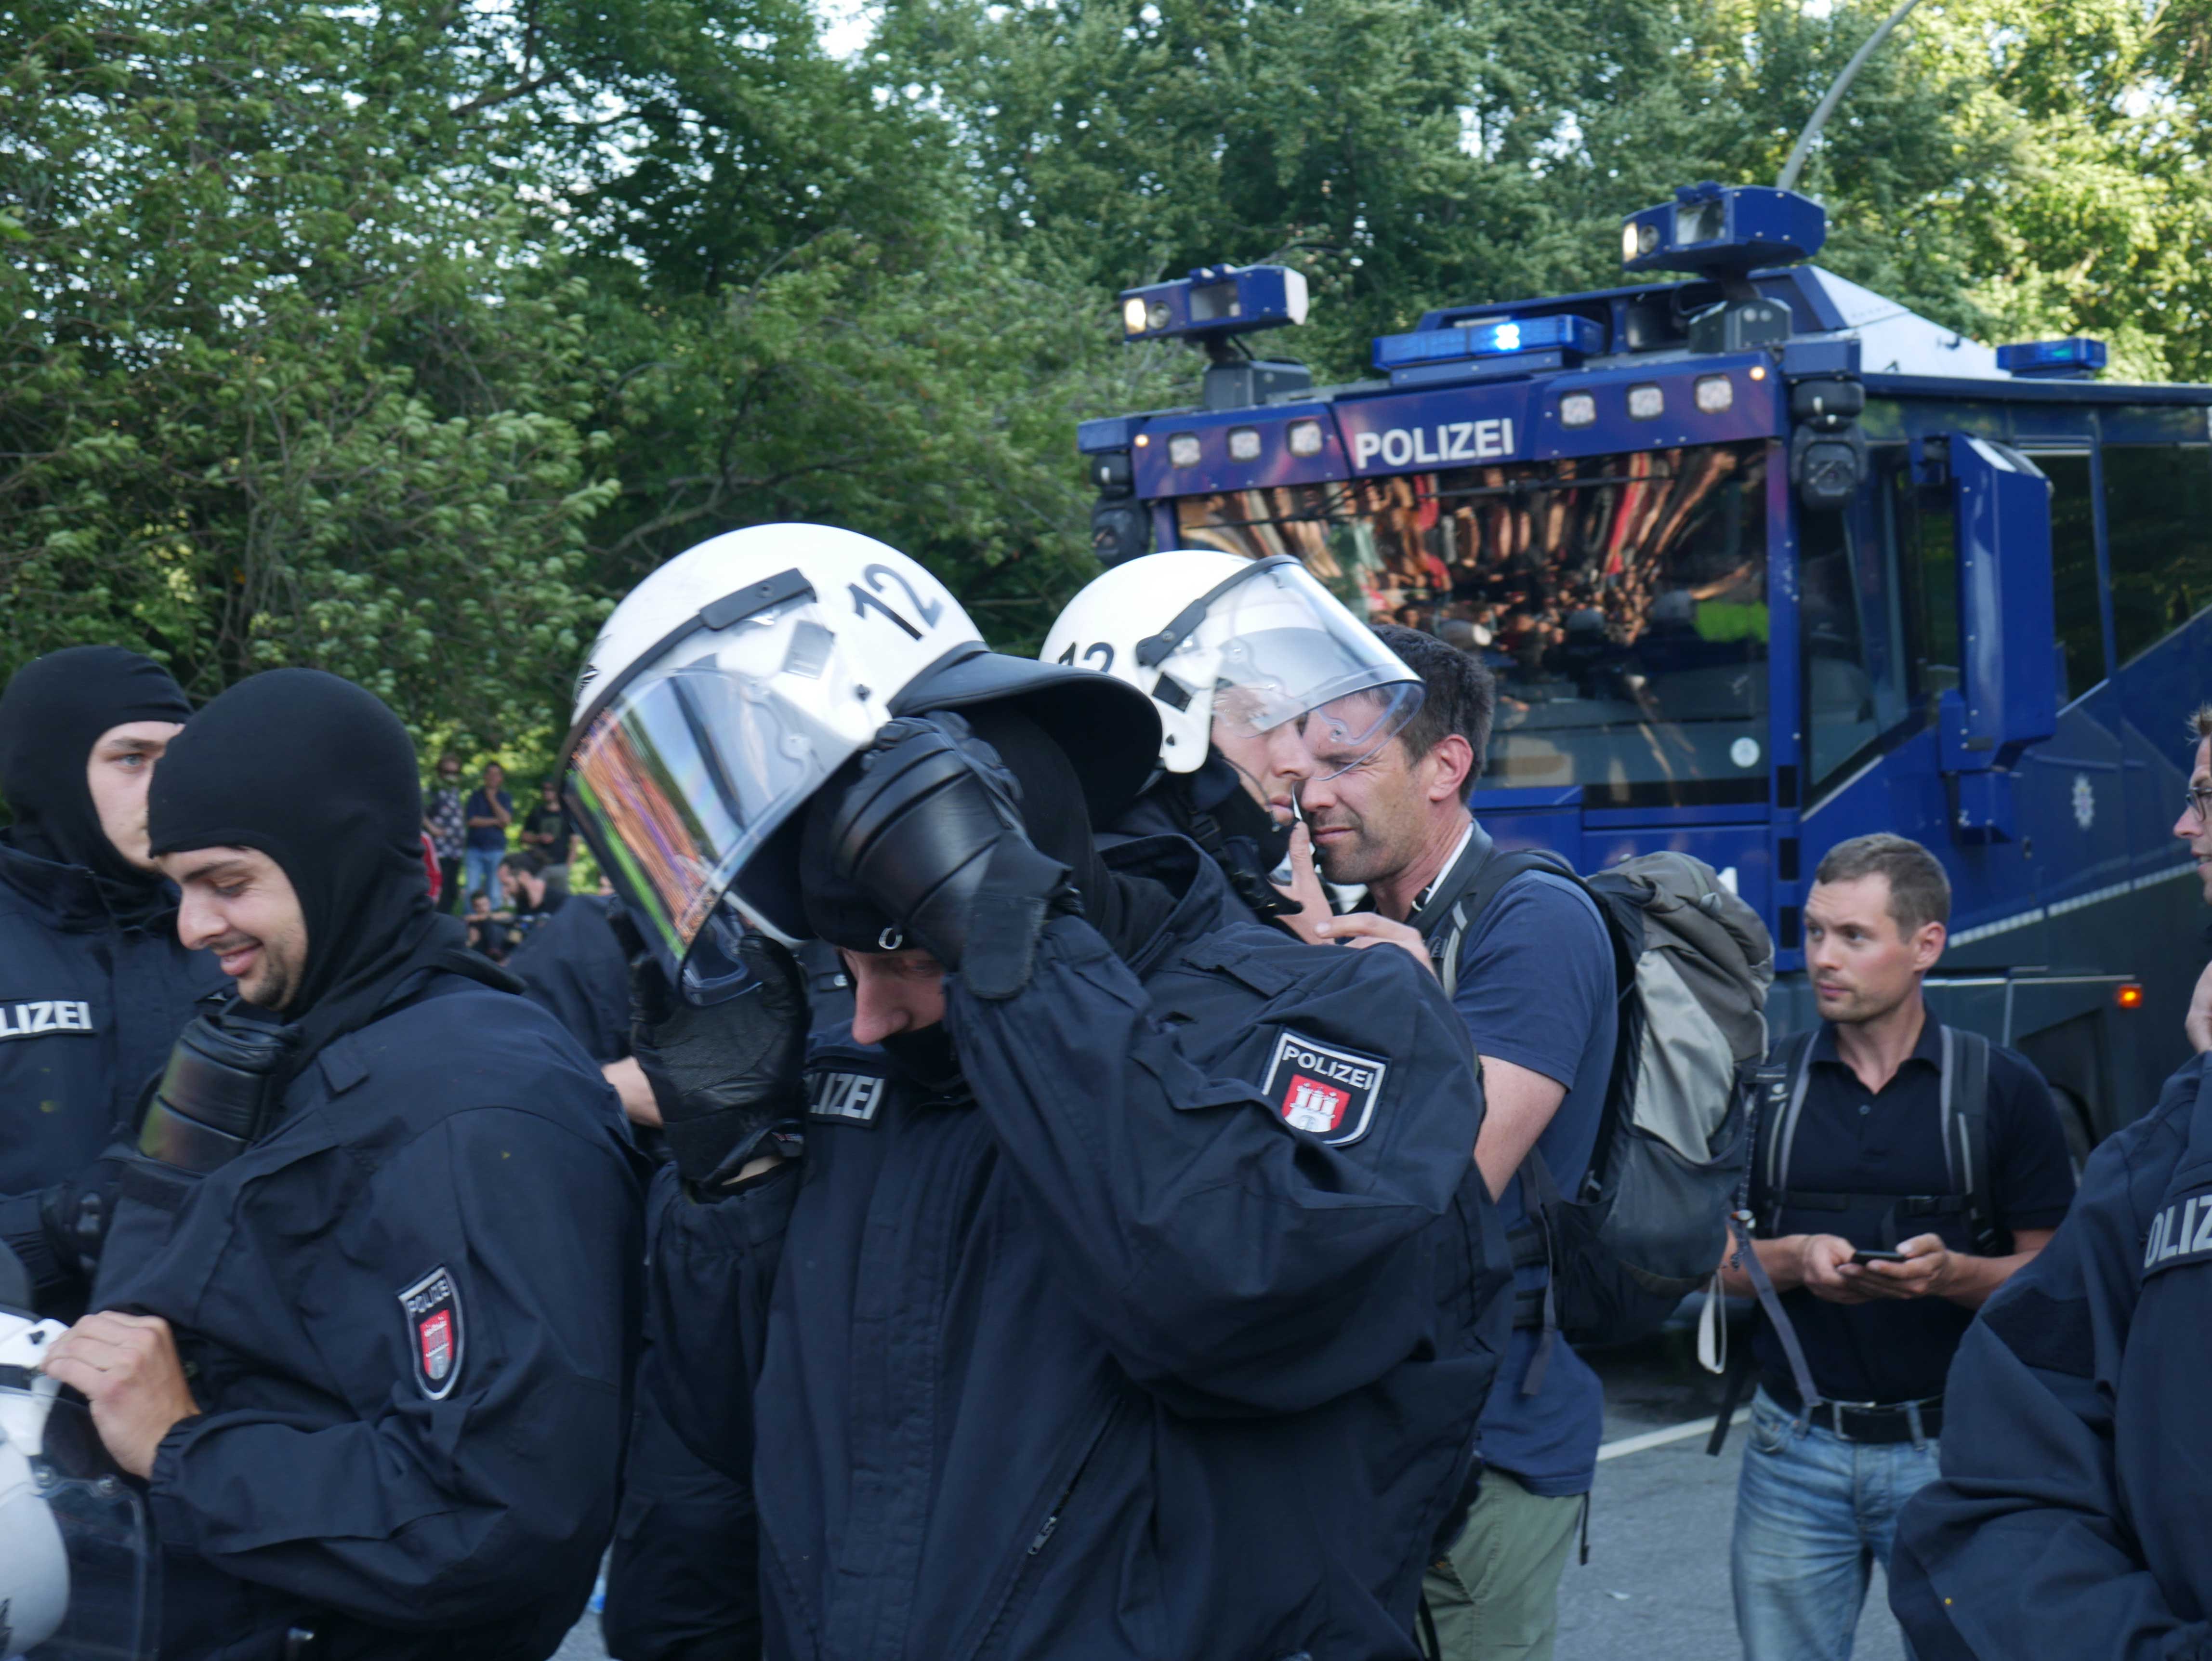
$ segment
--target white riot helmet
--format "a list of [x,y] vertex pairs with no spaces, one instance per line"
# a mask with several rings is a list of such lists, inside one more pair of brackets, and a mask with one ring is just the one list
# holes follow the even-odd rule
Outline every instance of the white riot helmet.
[[778,523],[714,537],[660,567],[623,599],[602,630],[580,674],[564,764],[574,820],[665,969],[693,999],[704,1001],[738,977],[736,943],[749,927],[791,944],[807,933],[796,879],[800,808],[894,716],[1013,697],[1077,759],[1098,812],[1127,801],[1149,775],[1158,729],[1135,697],[1098,698],[1097,678],[993,654],[951,593],[921,564],[878,541],[832,526]]
[[102,1448],[83,1404],[59,1400],[58,1384],[33,1372],[46,1346],[64,1331],[61,1324],[0,1308],[0,1375],[22,1382],[0,1384],[0,1657],[27,1656],[31,1661],[138,1661],[153,1651],[152,1554],[143,1500],[121,1477]]
[[1065,609],[1048,634],[1040,657],[1053,663],[1097,668],[1148,695],[1162,721],[1161,764],[1171,772],[1193,773],[1206,762],[1210,743],[1238,765],[1239,740],[1268,733],[1290,720],[1319,712],[1327,776],[1367,758],[1388,743],[1420,707],[1423,683],[1294,557],[1284,555],[1255,560],[1210,550],[1158,552],[1117,565],[1091,582]]

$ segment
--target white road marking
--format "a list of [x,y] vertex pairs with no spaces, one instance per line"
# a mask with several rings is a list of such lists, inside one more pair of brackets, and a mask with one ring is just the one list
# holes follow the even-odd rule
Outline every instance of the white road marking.
[[[1595,1458],[1601,1462],[1710,1433],[1712,1422],[1711,1419],[1700,1419],[1635,1435],[1601,1445]],[[1749,1408],[1740,1408],[1730,1421],[1732,1426],[1745,1424],[1750,1416]]]

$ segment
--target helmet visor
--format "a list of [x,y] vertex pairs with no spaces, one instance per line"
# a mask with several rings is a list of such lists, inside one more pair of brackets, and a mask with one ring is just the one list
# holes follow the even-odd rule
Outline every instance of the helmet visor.
[[155,1653],[157,1615],[152,1539],[144,1498],[123,1479],[106,1454],[82,1404],[58,1399],[50,1381],[35,1381],[27,1388],[0,1385],[0,1654],[26,1652],[37,1661],[144,1661]]
[[1279,754],[1285,741],[1292,739],[1310,752],[1318,777],[1332,776],[1375,755],[1402,728],[1421,705],[1424,687],[1416,675],[1328,593],[1302,565],[1288,561],[1256,563],[1251,573],[1215,593],[1202,620],[1162,663],[1165,676],[1212,674],[1212,740],[1216,748],[1247,773],[1261,770],[1245,759],[1264,750]]
[[714,963],[733,962],[735,940],[744,925],[724,895],[742,867],[873,730],[860,691],[849,684],[849,654],[837,652],[835,621],[811,594],[777,609],[685,637],[588,717],[570,751],[568,794],[578,826],[672,980],[705,935],[715,943]]

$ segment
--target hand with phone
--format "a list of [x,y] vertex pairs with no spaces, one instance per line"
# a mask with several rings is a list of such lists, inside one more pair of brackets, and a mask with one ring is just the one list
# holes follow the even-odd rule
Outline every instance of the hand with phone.
[[1945,1295],[1954,1277],[1954,1259],[1939,1236],[1929,1232],[1903,1242],[1894,1253],[1873,1252],[1854,1253],[1852,1263],[1841,1271],[1869,1299],[1905,1299]]

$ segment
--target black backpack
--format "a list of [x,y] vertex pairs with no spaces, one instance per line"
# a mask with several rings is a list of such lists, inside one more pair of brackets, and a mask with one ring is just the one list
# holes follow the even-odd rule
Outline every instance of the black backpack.
[[1540,1387],[1555,1331],[1577,1346],[1626,1342],[1656,1331],[1686,1295],[1707,1283],[1726,1244],[1729,1208],[1747,1165],[1750,1081],[1765,1051],[1764,998],[1772,976],[1772,948],[1763,922],[1704,862],[1674,852],[1638,856],[1584,879],[1548,853],[1494,851],[1478,827],[1475,844],[1415,914],[1448,995],[1455,989],[1461,946],[1471,927],[1506,883],[1528,872],[1546,872],[1576,884],[1594,901],[1614,949],[1619,1033],[1600,1126],[1584,1180],[1572,1196],[1563,1193],[1534,1148],[1517,1174],[1530,1221],[1512,1232],[1516,1266],[1547,1265],[1544,1289],[1518,1294],[1515,1323],[1545,1332],[1521,1391],[1531,1396]]

